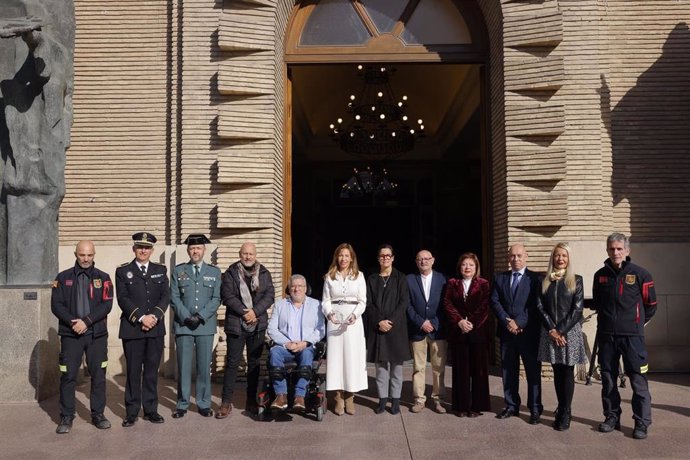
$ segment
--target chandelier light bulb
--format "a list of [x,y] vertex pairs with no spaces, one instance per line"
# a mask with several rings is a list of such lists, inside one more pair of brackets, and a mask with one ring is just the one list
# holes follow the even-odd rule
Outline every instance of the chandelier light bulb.
[[383,92],[378,92],[378,94],[377,94],[379,98],[383,97]]
[[384,67],[382,67],[380,68],[381,72],[385,72],[386,70],[386,68]]
[[415,130],[414,129],[410,129],[410,134],[414,134],[415,132]]
[[403,121],[407,121],[408,119],[408,118],[405,114],[402,118]]
[[355,95],[350,95],[350,98],[353,102],[356,98]]
[[330,124],[329,127],[332,131],[335,127],[335,126],[334,124]]
[[424,130],[424,125],[420,125],[420,130]]
[[354,138],[355,134],[354,132],[350,132],[350,137],[353,138]]
[[355,120],[358,120],[358,122],[361,118],[361,116],[359,115],[355,115]]
[[423,124],[423,120],[422,119],[418,119],[418,124],[422,125]]
[[385,114],[380,114],[380,119],[383,120],[385,119]]
[[396,132],[394,131],[391,133],[392,137],[396,137]]
[[403,106],[403,103],[402,102],[398,102],[398,106],[401,107]]
[[370,139],[374,139],[375,135],[374,134],[370,134]]
[[371,108],[372,111],[375,111],[376,109],[375,105],[374,107],[373,105]]
[[358,70],[362,70],[363,68],[363,66],[362,65],[358,65]]
[[341,119],[343,118],[338,118],[337,121],[340,125],[341,124],[343,120]]
[[403,95],[402,97],[403,101],[407,101],[407,99],[408,99],[406,95]]

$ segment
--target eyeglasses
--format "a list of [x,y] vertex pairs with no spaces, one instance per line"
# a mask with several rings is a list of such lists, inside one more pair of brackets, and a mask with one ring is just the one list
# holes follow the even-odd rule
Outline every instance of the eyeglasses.
[[434,258],[432,257],[428,257],[424,258],[417,258],[416,261],[419,262],[428,262],[432,260]]
[[393,257],[393,255],[391,254],[381,254],[377,257],[380,259],[386,259],[384,260],[392,259]]

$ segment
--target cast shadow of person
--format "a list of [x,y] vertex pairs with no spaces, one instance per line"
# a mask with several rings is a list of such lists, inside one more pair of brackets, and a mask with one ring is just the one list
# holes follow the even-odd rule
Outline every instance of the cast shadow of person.
[[661,56],[645,71],[639,76],[634,86],[612,107],[616,89],[611,87],[609,82],[622,78],[620,69],[613,70],[610,78],[602,73],[600,91],[603,121],[610,134],[612,153],[612,192],[614,207],[627,200],[630,207],[630,231],[632,235],[652,236],[656,239],[677,238],[687,239],[686,229],[690,219],[687,209],[690,204],[690,182],[686,179],[690,173],[690,158],[688,151],[690,144],[690,34],[687,23],[679,22],[670,32],[663,46]]
[[[59,381],[60,377],[59,368],[59,352],[60,348],[59,337],[55,328],[51,327],[48,331],[48,336],[47,340],[41,340],[37,341],[32,350],[28,367],[27,379],[34,390],[34,397],[39,403],[39,407],[57,424],[60,420],[59,397],[55,397],[54,393],[59,390]],[[83,406],[77,401],[77,411],[83,412]]]

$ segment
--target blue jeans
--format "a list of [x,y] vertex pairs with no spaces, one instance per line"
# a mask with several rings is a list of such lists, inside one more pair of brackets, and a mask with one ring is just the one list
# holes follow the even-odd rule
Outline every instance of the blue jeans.
[[[305,366],[311,369],[314,355],[314,346],[309,346],[300,352],[296,353],[292,353],[281,345],[275,345],[270,349],[269,356],[270,367],[275,367],[284,368],[286,362],[296,362],[299,367]],[[306,393],[308,379],[300,377],[297,381],[295,388],[295,396],[305,397]],[[276,394],[287,394],[287,378],[273,381],[274,390]]]

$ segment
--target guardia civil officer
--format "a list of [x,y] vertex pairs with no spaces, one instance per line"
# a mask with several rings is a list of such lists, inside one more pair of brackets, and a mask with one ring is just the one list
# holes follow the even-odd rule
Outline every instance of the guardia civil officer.
[[190,261],[176,266],[171,275],[171,305],[174,310],[174,326],[177,355],[178,383],[177,406],[171,417],[180,418],[186,414],[190,403],[191,394],[192,356],[196,357],[196,402],[199,413],[205,417],[212,417],[211,400],[212,393],[210,370],[214,337],[217,326],[216,316],[220,301],[221,274],[220,269],[203,261],[206,245],[212,243],[204,234],[191,234],[185,241]]
[[595,273],[593,283],[593,297],[594,307],[598,313],[597,335],[599,347],[599,358],[602,381],[602,401],[605,420],[599,426],[599,432],[609,432],[620,428],[621,400],[616,383],[616,379],[619,373],[619,362],[622,355],[625,372],[630,380],[633,392],[632,405],[634,423],[633,438],[638,439],[646,439],[648,427],[651,423],[651,397],[646,376],[648,369],[647,354],[644,337],[644,325],[655,315],[657,303],[653,279],[647,270],[630,262],[630,246],[628,237],[621,233],[613,233],[607,237],[606,243],[608,258],[601,269]]
[[61,338],[61,347],[59,363],[61,373],[60,382],[60,411],[61,419],[56,431],[59,434],[69,433],[75,416],[75,388],[77,375],[84,355],[91,380],[90,405],[92,422],[98,429],[107,429],[112,426],[103,414],[106,401],[106,383],[105,378],[107,362],[107,316],[112,309],[113,288],[110,276],[94,267],[95,245],[90,241],[80,241],[75,248],[76,261],[74,266],[58,274],[52,285],[51,311],[59,320],[59,334]]
[[140,232],[132,235],[135,259],[118,267],[116,271],[116,291],[118,303],[122,311],[119,334],[123,344],[126,361],[126,377],[125,400],[126,416],[122,423],[123,428],[135,425],[140,409],[143,405],[144,419],[154,423],[163,423],[164,419],[158,412],[158,396],[157,392],[158,370],[164,344],[165,329],[164,316],[170,300],[170,293],[166,267],[150,261],[156,237],[150,233]]

